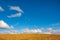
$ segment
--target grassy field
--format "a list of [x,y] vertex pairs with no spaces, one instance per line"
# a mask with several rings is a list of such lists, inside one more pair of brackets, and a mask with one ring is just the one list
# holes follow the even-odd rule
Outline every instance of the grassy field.
[[56,35],[46,34],[0,34],[0,40],[60,40],[60,35]]

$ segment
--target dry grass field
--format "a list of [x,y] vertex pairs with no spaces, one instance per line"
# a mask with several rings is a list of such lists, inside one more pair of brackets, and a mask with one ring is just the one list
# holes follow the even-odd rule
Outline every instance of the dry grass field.
[[0,40],[60,40],[60,35],[56,35],[46,34],[0,34]]

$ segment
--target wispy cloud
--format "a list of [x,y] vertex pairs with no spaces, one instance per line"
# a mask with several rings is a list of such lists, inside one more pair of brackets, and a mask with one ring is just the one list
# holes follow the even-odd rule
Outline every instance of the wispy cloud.
[[10,6],[10,10],[15,10],[19,12],[23,12],[21,8],[18,6]]
[[0,11],[4,11],[4,10],[0,5]]
[[56,24],[52,24],[49,26],[56,27],[60,27],[60,23],[54,23]]
[[10,16],[6,16],[9,18],[20,17],[21,16],[23,12],[21,8],[18,6],[10,6],[10,10],[14,10],[18,12],[19,13],[11,14]]
[[19,13],[15,13],[17,14],[11,14],[10,16],[6,16],[9,18],[19,17],[23,14]]
[[7,23],[2,20],[0,20],[0,28],[13,28],[13,27],[8,25]]

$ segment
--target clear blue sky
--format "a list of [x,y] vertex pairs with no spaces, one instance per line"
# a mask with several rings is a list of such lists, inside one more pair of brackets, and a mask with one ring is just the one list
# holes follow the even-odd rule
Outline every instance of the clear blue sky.
[[[5,11],[1,12],[0,13],[0,20],[4,20],[7,24],[15,26],[14,27],[14,28],[19,30],[23,28],[28,28],[26,27],[31,28],[35,28],[33,29],[38,28],[45,28],[49,27],[45,25],[48,25],[53,24],[60,23],[60,0],[0,0],[0,6],[2,6]],[[12,18],[8,18],[7,15],[11,15],[13,13],[17,13],[17,11],[13,11],[9,10],[9,6],[18,6],[25,12],[23,13],[22,14],[20,17]],[[55,26],[54,28],[56,28]]]

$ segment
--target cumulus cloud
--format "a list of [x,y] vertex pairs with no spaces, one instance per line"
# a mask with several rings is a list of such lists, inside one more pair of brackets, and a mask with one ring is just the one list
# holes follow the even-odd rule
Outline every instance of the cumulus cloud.
[[0,11],[4,11],[4,10],[0,5]]
[[[10,27],[7,23],[2,20],[0,20],[0,28],[10,28]],[[11,25],[11,27],[12,27],[12,26]]]
[[5,34],[22,34],[20,33],[25,34],[49,34],[60,35],[60,30],[55,30],[52,28],[48,28],[44,29],[44,31],[41,29],[33,29],[25,28],[25,29],[18,31],[20,30],[14,30],[14,29],[12,30],[8,30],[0,31],[0,33]]
[[10,16],[6,16],[9,18],[20,17],[21,16],[23,12],[21,8],[18,6],[10,6],[10,10],[14,10],[18,12],[19,13],[11,14]]
[[[49,34],[60,35],[60,30],[58,29],[56,29],[51,27],[49,28],[42,28],[32,29],[26,28],[19,30],[13,30],[15,29],[11,30],[8,30],[0,32],[0,33],[13,34],[22,34],[20,33],[25,34],[35,34],[33,33],[38,34]],[[2,25],[0,20],[0,25],[2,28],[1,24]],[[5,23],[5,22],[4,21],[4,23]],[[5,28],[5,27],[4,26],[4,28]],[[13,28],[13,27],[12,26],[12,28]]]
[[24,29],[22,33],[42,33],[42,30],[40,29],[31,29],[25,28],[27,29]]
[[28,29],[23,29],[22,33],[32,33],[43,34],[51,34],[60,35],[60,30],[58,30],[51,28],[44,28],[43,30],[38,28],[39,29],[32,29],[26,28]]

